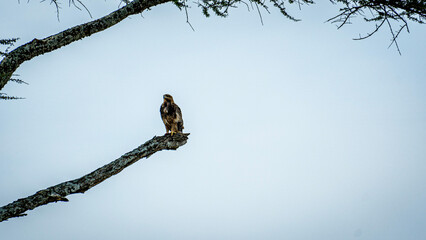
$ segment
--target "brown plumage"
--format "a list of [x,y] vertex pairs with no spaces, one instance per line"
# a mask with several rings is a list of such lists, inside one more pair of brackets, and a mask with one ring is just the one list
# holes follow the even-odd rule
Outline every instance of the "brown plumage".
[[175,104],[172,96],[168,94],[163,95],[164,100],[160,108],[161,117],[165,126],[167,135],[170,130],[172,135],[176,133],[182,132],[183,128],[184,128],[183,123],[182,114],[181,110],[177,104]]

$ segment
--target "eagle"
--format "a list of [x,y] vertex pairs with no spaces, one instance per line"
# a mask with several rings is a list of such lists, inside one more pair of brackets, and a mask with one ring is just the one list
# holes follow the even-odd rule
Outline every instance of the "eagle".
[[181,109],[179,107],[174,101],[172,96],[168,94],[164,94],[163,97],[163,102],[160,108],[161,117],[166,129],[166,134],[168,134],[170,130],[172,136],[176,133],[182,132],[183,128],[184,129]]

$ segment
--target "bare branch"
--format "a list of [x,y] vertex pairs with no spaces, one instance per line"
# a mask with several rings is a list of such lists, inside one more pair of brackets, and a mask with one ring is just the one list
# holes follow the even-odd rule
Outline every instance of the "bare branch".
[[67,202],[68,200],[66,196],[77,193],[83,193],[112,176],[117,174],[132,164],[143,158],[147,158],[158,151],[167,150],[174,150],[186,144],[189,133],[179,133],[172,135],[156,136],[133,150],[123,155],[109,164],[107,164],[84,176],[74,180],[64,182],[48,188],[39,191],[32,195],[25,198],[19,199],[11,203],[0,208],[0,222],[4,221],[10,218],[16,217],[25,216],[27,211],[52,202],[62,201]]

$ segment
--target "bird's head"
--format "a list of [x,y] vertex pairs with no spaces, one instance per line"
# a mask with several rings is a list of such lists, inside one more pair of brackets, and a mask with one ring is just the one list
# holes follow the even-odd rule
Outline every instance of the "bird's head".
[[164,102],[169,102],[173,103],[174,101],[172,96],[168,94],[164,94],[163,96]]

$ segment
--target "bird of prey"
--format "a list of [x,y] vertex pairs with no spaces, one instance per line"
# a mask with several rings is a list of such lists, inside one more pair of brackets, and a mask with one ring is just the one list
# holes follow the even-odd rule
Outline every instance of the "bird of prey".
[[181,109],[179,107],[174,101],[172,96],[168,94],[164,94],[166,95],[163,95],[163,100],[164,100],[160,108],[161,117],[165,126],[166,130],[166,134],[168,134],[170,130],[172,136],[176,133],[182,132],[183,128],[184,129]]

